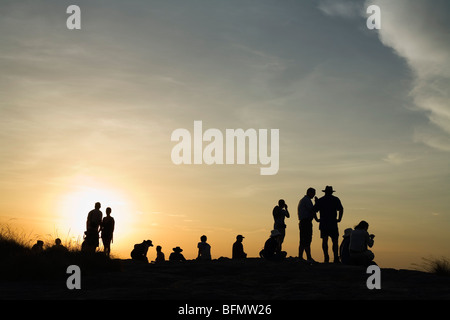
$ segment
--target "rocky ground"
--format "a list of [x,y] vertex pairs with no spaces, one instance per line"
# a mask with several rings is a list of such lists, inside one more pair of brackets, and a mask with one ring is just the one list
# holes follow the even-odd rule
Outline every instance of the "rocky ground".
[[22,280],[2,280],[0,284],[0,299],[40,299],[47,300],[71,299],[158,300],[196,301],[201,300],[228,300],[281,301],[331,299],[378,300],[418,300],[450,299],[450,277],[441,276],[419,271],[382,268],[380,274],[381,289],[368,289],[366,283],[371,274],[366,273],[366,268],[351,266],[318,263],[311,265],[292,259],[277,263],[258,259],[248,259],[244,261],[234,261],[226,259],[207,262],[188,261],[181,263],[145,264],[127,260],[116,260],[117,268],[113,271],[104,272],[100,271],[84,273],[81,269],[81,289],[68,290],[66,283],[67,278]]

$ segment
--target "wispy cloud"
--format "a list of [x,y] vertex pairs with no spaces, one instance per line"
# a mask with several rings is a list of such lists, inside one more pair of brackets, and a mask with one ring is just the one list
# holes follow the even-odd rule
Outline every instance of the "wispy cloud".
[[345,18],[354,18],[360,16],[361,8],[361,3],[349,0],[323,0],[319,3],[318,7],[321,11],[327,15],[331,16],[335,16]]
[[392,48],[398,55],[406,60],[414,75],[414,82],[410,94],[414,103],[413,109],[423,112],[428,118],[431,125],[415,129],[414,140],[443,151],[450,151],[450,99],[449,95],[450,81],[450,44],[448,22],[450,18],[450,4],[446,1],[428,1],[424,0],[412,2],[404,0],[393,1],[383,0],[377,0],[369,2],[381,7],[383,27],[379,30],[379,37],[383,44]]
[[415,161],[417,159],[408,157],[399,153],[390,153],[382,160],[384,161],[391,164],[396,165],[401,165],[406,163]]

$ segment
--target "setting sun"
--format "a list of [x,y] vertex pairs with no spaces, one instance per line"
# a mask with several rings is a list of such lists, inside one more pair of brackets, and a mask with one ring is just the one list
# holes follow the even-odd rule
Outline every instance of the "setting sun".
[[73,187],[73,190],[61,195],[57,207],[59,224],[60,228],[70,230],[70,237],[81,240],[86,229],[86,221],[88,213],[93,209],[96,202],[100,202],[101,206],[100,210],[103,212],[103,217],[105,217],[105,211],[108,206],[112,209],[111,215],[116,221],[119,226],[114,233],[114,239],[122,239],[126,236],[128,227],[133,224],[132,213],[132,209],[129,202],[124,194],[117,190],[105,187],[89,178],[84,177],[75,179],[83,182]]

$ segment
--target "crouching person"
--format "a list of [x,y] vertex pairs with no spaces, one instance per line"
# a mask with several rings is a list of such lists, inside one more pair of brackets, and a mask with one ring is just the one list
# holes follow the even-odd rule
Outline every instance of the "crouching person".
[[281,251],[280,248],[280,244],[282,240],[283,236],[278,230],[275,229],[271,231],[271,235],[269,239],[265,242],[264,248],[260,253],[260,257],[268,260],[275,261],[281,261],[285,259],[287,254],[285,251]]
[[352,232],[350,238],[350,242],[349,247],[351,264],[356,265],[369,266],[367,265],[376,264],[373,262],[374,258],[374,253],[367,248],[372,247],[374,243],[374,235],[372,234],[369,235],[368,230],[369,224],[365,221],[361,221],[355,228]]

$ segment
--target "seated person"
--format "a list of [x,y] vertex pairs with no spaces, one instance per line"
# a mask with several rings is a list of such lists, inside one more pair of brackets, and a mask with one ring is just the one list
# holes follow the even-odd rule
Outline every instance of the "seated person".
[[242,235],[238,235],[236,238],[236,242],[233,244],[232,251],[232,259],[245,259],[247,256],[243,249],[243,245],[242,242],[244,237]]
[[165,260],[165,256],[163,252],[162,251],[162,247],[158,245],[156,248],[157,254],[155,261],[156,263],[160,262],[164,262]]
[[211,259],[211,246],[206,242],[207,238],[204,234],[200,239],[201,239],[201,242],[198,243],[198,253],[197,260],[210,261]]
[[148,263],[147,252],[149,247],[153,245],[151,240],[144,240],[142,243],[134,245],[134,249],[132,250],[131,255],[132,259],[138,261],[143,261]]
[[173,247],[173,252],[171,253],[169,257],[169,261],[186,261],[185,257],[180,253],[184,250],[178,246],[174,248]]
[[349,247],[350,241],[350,237],[353,230],[354,229],[348,228],[344,231],[343,239],[339,248],[340,258],[341,263],[346,264],[351,264],[350,257]]

